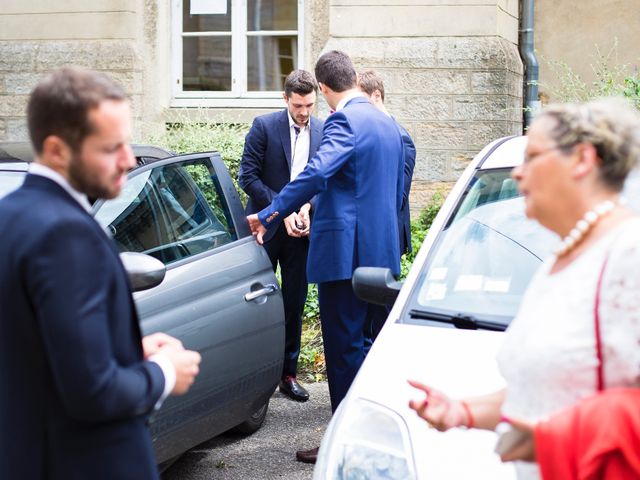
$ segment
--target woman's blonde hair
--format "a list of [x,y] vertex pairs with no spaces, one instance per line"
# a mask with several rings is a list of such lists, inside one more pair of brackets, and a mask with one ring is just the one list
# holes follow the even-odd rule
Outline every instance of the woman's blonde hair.
[[640,114],[628,102],[621,98],[606,98],[583,103],[551,104],[538,115],[538,119],[547,118],[553,120],[555,124],[549,131],[549,135],[563,151],[567,152],[580,143],[588,143],[594,146],[601,161],[600,170],[600,179],[609,187],[616,191],[620,191],[628,174],[636,165],[640,156]]

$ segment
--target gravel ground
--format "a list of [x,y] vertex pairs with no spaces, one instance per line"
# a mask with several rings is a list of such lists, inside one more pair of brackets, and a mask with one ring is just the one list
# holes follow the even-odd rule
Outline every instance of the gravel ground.
[[202,444],[187,452],[161,476],[163,480],[266,480],[275,479],[308,480],[312,478],[313,466],[295,461],[295,450],[312,448],[319,445],[331,415],[327,382],[320,382],[305,385],[310,394],[310,400],[303,403],[293,401],[276,391],[272,397],[265,423],[259,431],[247,437],[231,434],[225,434]]

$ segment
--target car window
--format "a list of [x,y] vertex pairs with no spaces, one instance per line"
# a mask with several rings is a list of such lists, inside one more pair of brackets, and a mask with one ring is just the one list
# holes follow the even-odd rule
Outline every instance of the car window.
[[238,239],[215,171],[208,158],[199,159],[162,165],[133,176],[126,185],[118,198],[105,202],[96,213],[96,218],[112,235],[121,251],[133,251],[149,254],[168,264],[211,250]]
[[454,214],[437,238],[413,294],[413,308],[451,315],[468,315],[477,319],[491,321],[504,325],[508,324],[517,311],[522,296],[531,278],[543,259],[550,253],[550,247],[556,243],[555,236],[524,216],[524,202],[510,176],[510,168],[478,172],[468,186]]
[[25,176],[25,172],[19,172],[3,171],[0,175],[0,198],[4,197],[14,190],[18,189],[24,181]]

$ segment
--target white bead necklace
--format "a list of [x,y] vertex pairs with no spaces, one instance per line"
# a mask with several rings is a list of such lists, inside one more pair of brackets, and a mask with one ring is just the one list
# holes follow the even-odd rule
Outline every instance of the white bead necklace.
[[617,203],[611,200],[607,200],[594,206],[592,210],[587,211],[584,215],[561,241],[559,246],[555,249],[555,256],[560,257],[565,255],[575,248],[584,238],[585,236],[600,219],[602,217],[611,211],[616,207]]

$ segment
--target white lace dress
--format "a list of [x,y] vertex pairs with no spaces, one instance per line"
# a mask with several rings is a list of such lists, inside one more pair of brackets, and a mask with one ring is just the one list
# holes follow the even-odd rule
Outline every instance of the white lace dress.
[[[536,421],[573,404],[579,399],[597,391],[597,362],[595,340],[594,317],[595,296],[598,278],[604,262],[608,255],[601,291],[600,315],[606,387],[614,387],[635,385],[640,377],[640,219],[633,219],[625,222],[602,238],[568,266],[555,274],[548,274],[555,258],[546,260],[534,277],[524,297],[517,315],[508,329],[504,344],[498,356],[499,367],[508,385],[503,415]],[[536,464],[518,462],[518,479],[538,479],[539,475]]]

